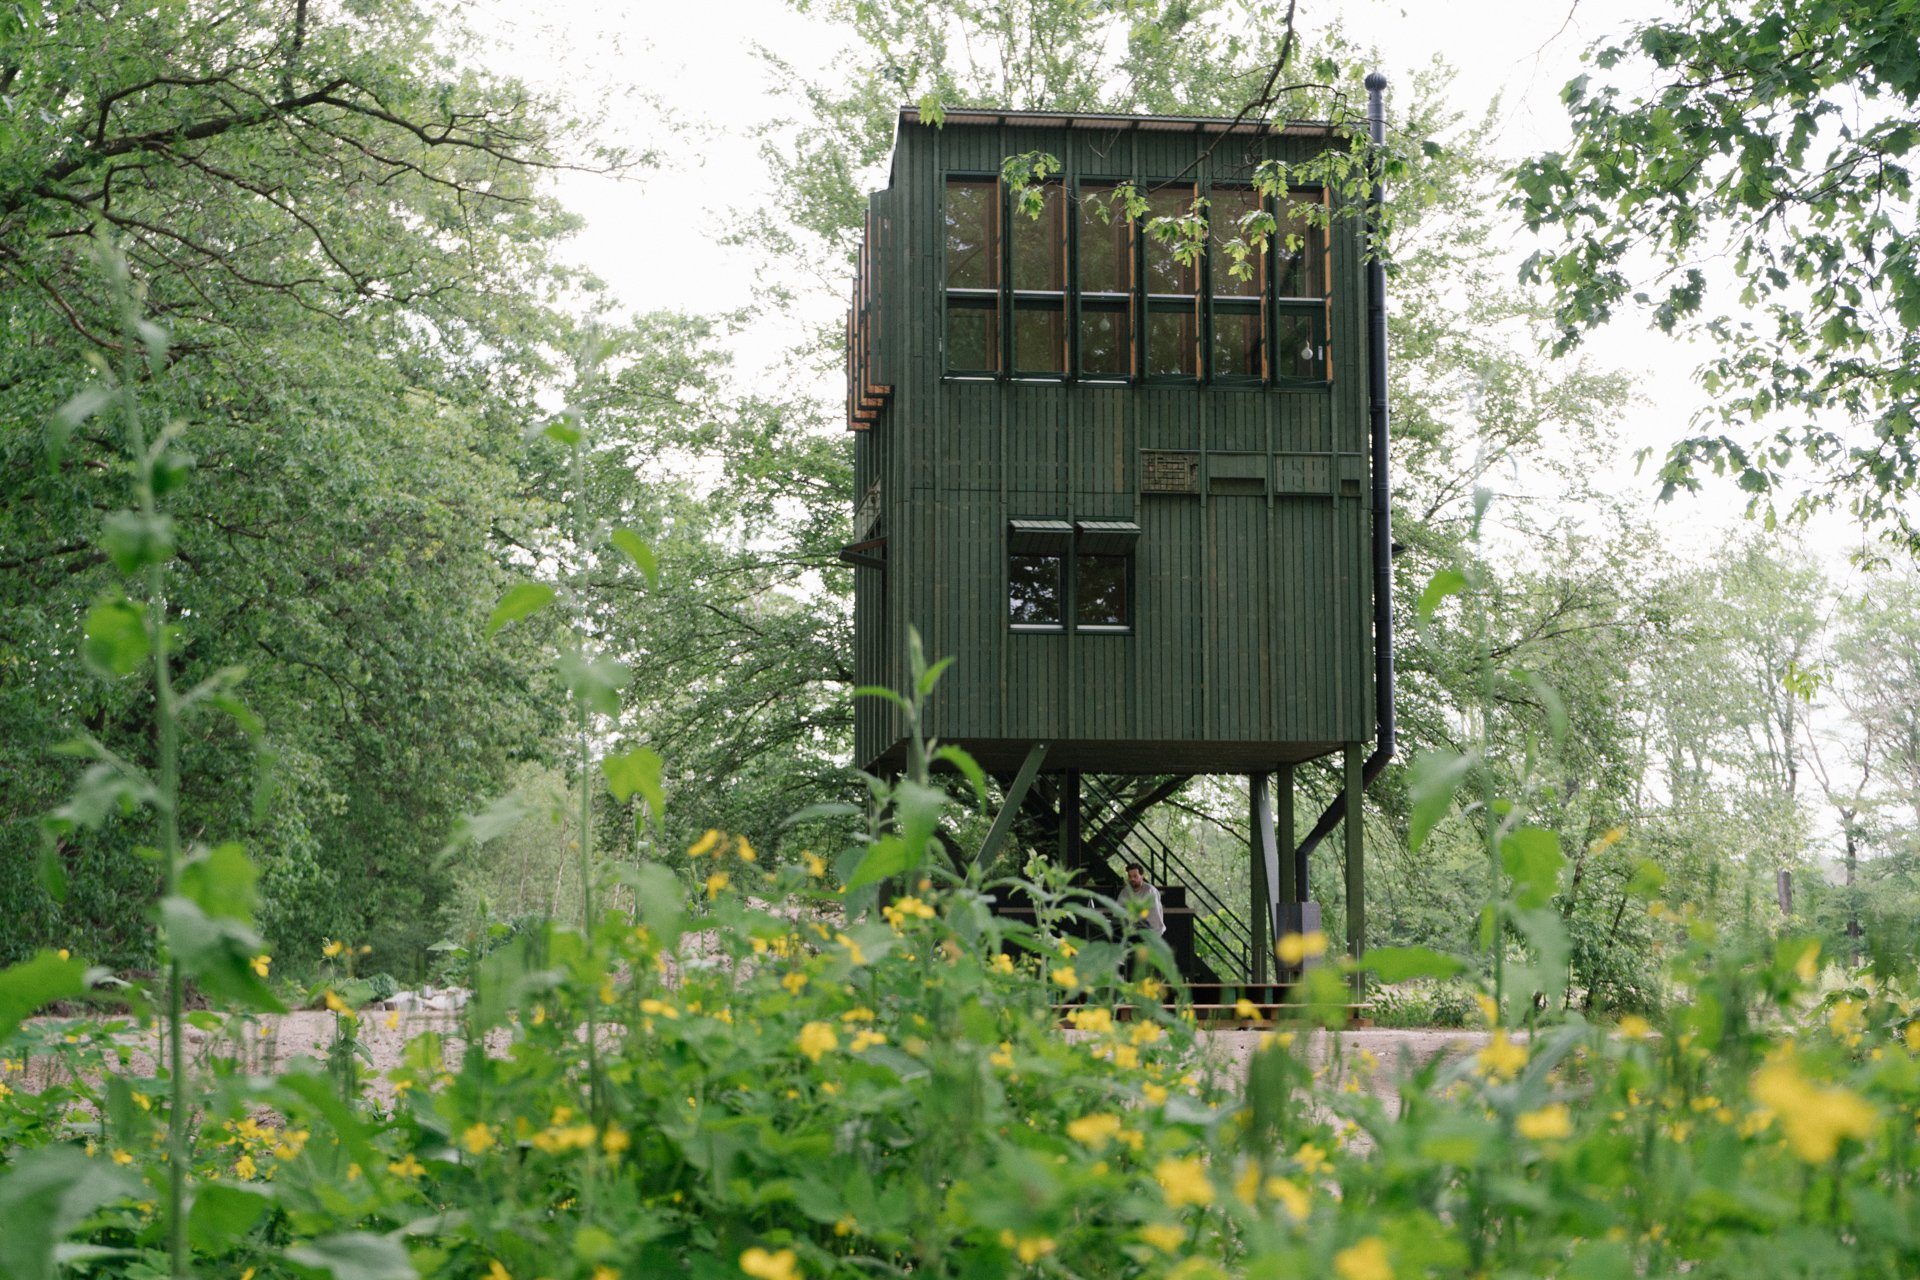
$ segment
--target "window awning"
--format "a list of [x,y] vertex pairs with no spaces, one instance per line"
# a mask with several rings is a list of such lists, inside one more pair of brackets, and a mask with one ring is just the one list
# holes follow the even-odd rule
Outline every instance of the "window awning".
[[1076,547],[1078,554],[1105,555],[1130,554],[1140,534],[1139,525],[1133,521],[1107,520],[1083,520],[1077,522],[1078,537]]
[[1009,522],[1009,552],[1013,554],[1034,555],[1066,555],[1071,551],[1074,529],[1072,522],[1058,519],[1017,519]]

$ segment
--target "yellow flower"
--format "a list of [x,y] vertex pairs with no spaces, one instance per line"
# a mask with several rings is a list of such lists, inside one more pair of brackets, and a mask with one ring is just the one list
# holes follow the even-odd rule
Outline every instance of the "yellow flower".
[[827,870],[827,864],[824,859],[810,851],[802,852],[802,858],[810,878],[820,879],[825,877]]
[[401,1160],[390,1162],[388,1168],[390,1172],[402,1178],[410,1180],[422,1176],[426,1171],[424,1166],[417,1159],[413,1153],[409,1152],[403,1156]]
[[1235,1010],[1235,1015],[1240,1018],[1247,1019],[1255,1019],[1259,1017],[1259,1007],[1243,996],[1236,1001]]
[[1907,1024],[1904,1030],[1904,1038],[1906,1046],[1910,1052],[1920,1053],[1920,1019]]
[[791,993],[797,995],[807,984],[809,980],[808,975],[796,971],[789,973],[782,978],[781,985]]
[[698,857],[703,856],[715,848],[723,838],[720,832],[714,829],[708,829],[688,850],[689,857]]
[[1129,1040],[1136,1045],[1150,1044],[1158,1041],[1163,1035],[1162,1028],[1156,1023],[1149,1021],[1141,1021],[1133,1024],[1128,1035]]
[[642,998],[639,1006],[642,1013],[651,1016],[656,1016],[671,1020],[677,1020],[680,1016],[678,1010],[671,1005],[654,998]]
[[1526,1047],[1511,1042],[1504,1030],[1495,1030],[1489,1044],[1479,1051],[1476,1059],[1482,1074],[1492,1080],[1511,1079],[1528,1063],[1528,1053]]
[[337,1014],[349,1017],[355,1016],[353,1008],[349,1005],[334,991],[328,990],[325,994],[325,1003],[327,1008]]
[[601,1147],[609,1158],[617,1160],[631,1145],[631,1138],[626,1131],[610,1124],[601,1134]]
[[493,1147],[496,1141],[494,1132],[490,1126],[481,1122],[476,1122],[463,1131],[461,1141],[466,1150],[472,1154],[481,1154]]
[[854,1035],[849,1045],[849,1051],[853,1053],[860,1053],[870,1047],[887,1043],[887,1037],[882,1033],[869,1029],[863,1029]]
[[1070,1121],[1066,1127],[1067,1135],[1075,1141],[1098,1150],[1102,1149],[1117,1136],[1122,1126],[1119,1117],[1109,1114],[1092,1114]]
[[993,971],[1005,975],[1012,975],[1015,967],[1011,956],[1005,953],[997,953],[992,959],[990,966]]
[[257,1167],[251,1156],[243,1154],[234,1162],[233,1169],[236,1176],[244,1180],[251,1180],[257,1175]]
[[1113,1023],[1111,1013],[1107,1008],[1089,1007],[1070,1011],[1067,1016],[1069,1023],[1079,1030],[1103,1034],[1111,1031]]
[[400,1013],[396,1010],[388,1013],[382,1024],[389,1030],[397,1029],[400,1024]]
[[1816,1085],[1805,1079],[1790,1060],[1773,1061],[1754,1072],[1751,1081],[1751,1095],[1777,1116],[1788,1144],[1798,1158],[1811,1165],[1833,1159],[1843,1138],[1865,1141],[1874,1131],[1879,1117],[1870,1103],[1844,1087]]
[[1335,1254],[1333,1260],[1335,1274],[1342,1280],[1393,1280],[1393,1274],[1384,1241],[1379,1236],[1370,1236]]
[[1497,1026],[1500,1020],[1500,1012],[1498,1003],[1490,996],[1482,992],[1475,992],[1473,997],[1484,1024],[1489,1027]]
[[496,1258],[495,1260],[491,1260],[486,1280],[512,1280],[511,1274],[507,1270]]
[[1553,1103],[1536,1110],[1524,1113],[1516,1117],[1516,1130],[1522,1137],[1537,1141],[1563,1139],[1571,1136],[1572,1128],[1570,1112],[1564,1103]]
[[1234,1188],[1236,1196],[1245,1204],[1251,1206],[1256,1203],[1261,1174],[1259,1165],[1252,1161],[1247,1161],[1240,1175],[1235,1179]]
[[1311,1205],[1309,1193],[1297,1183],[1289,1179],[1273,1177],[1266,1180],[1265,1189],[1268,1196],[1279,1202],[1296,1223],[1304,1222],[1310,1214]]
[[1023,1264],[1032,1265],[1040,1258],[1053,1252],[1057,1246],[1051,1237],[1041,1236],[1021,1237],[1016,1246],[1016,1253]]
[[1207,1176],[1204,1163],[1198,1158],[1168,1158],[1160,1161],[1155,1167],[1154,1176],[1161,1187],[1167,1204],[1176,1209],[1189,1205],[1205,1206],[1213,1201],[1213,1188]]
[[1011,1069],[1014,1065],[1014,1059],[1011,1043],[1003,1041],[995,1052],[989,1055],[991,1065],[1005,1069]]
[[745,1274],[758,1280],[797,1280],[800,1275],[795,1251],[791,1249],[772,1251],[756,1246],[743,1251],[739,1260],[740,1268]]
[[1621,1016],[1617,1025],[1617,1029],[1620,1035],[1629,1040],[1640,1041],[1649,1038],[1653,1033],[1652,1025],[1646,1018],[1634,1014]]
[[252,958],[250,964],[253,971],[258,977],[264,979],[268,977],[272,956],[263,953]]
[[1304,1173],[1310,1176],[1331,1169],[1331,1164],[1324,1150],[1313,1143],[1305,1143],[1299,1148],[1294,1157]]
[[1051,975],[1053,982],[1065,988],[1071,989],[1079,984],[1079,978],[1073,967],[1064,965],[1052,970]]
[[851,1214],[846,1214],[834,1223],[833,1230],[836,1237],[846,1237],[852,1235],[857,1229],[858,1223]]
[[1063,958],[1071,959],[1079,953],[1079,949],[1069,939],[1060,939],[1058,949]]
[[817,1063],[823,1055],[837,1047],[838,1040],[831,1026],[823,1022],[814,1021],[805,1024],[796,1040],[797,1047],[811,1060]]
[[1810,983],[1817,979],[1819,968],[1819,944],[1815,942],[1806,946],[1797,960],[1795,966],[1795,972],[1800,981]]
[[1276,956],[1286,965],[1297,966],[1309,958],[1315,958],[1325,954],[1328,947],[1328,938],[1324,932],[1318,930],[1305,934],[1287,933],[1275,945]]
[[1167,1099],[1169,1091],[1165,1087],[1155,1083],[1148,1082],[1141,1085],[1142,1094],[1154,1105],[1164,1104]]
[[593,1270],[590,1280],[620,1280],[620,1273],[610,1266],[599,1264]]
[[1173,1224],[1158,1223],[1144,1226],[1138,1231],[1142,1239],[1164,1253],[1173,1254],[1186,1241],[1187,1233],[1183,1228]]
[[855,942],[844,933],[837,933],[833,936],[837,942],[846,948],[851,962],[855,965],[864,965],[866,961],[863,952]]
[[717,871],[706,878],[705,885],[706,894],[709,899],[717,897],[718,893],[725,889],[730,882],[730,876],[724,871]]
[[1112,1058],[1116,1066],[1126,1069],[1132,1069],[1137,1067],[1140,1061],[1138,1051],[1130,1045],[1119,1045],[1112,1049]]
[[323,945],[323,957],[333,958],[342,954],[346,949],[346,945],[338,940],[326,939]]
[[1850,1039],[1857,1037],[1864,1025],[1864,1005],[1850,999],[1841,999],[1833,1005],[1828,1016],[1828,1028],[1837,1038]]
[[751,864],[757,860],[757,854],[745,836],[736,837],[736,854],[742,862]]
[[112,1153],[111,1159],[117,1165],[125,1166],[130,1165],[134,1162],[134,1158],[129,1152],[117,1150]]

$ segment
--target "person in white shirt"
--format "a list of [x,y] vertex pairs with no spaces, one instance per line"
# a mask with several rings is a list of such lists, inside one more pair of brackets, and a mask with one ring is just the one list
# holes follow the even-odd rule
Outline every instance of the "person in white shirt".
[[1156,935],[1164,936],[1166,927],[1160,895],[1156,887],[1146,881],[1144,867],[1137,862],[1128,864],[1125,870],[1126,884],[1118,896],[1118,901],[1130,922],[1144,922],[1146,928]]

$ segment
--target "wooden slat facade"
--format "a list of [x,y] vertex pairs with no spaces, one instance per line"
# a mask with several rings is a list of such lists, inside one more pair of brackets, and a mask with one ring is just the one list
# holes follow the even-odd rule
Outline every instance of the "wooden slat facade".
[[[875,250],[863,259],[872,295],[864,332],[869,381],[890,388],[884,409],[856,434],[855,503],[877,485],[884,565],[856,571],[857,676],[862,684],[907,687],[907,627],[918,628],[929,657],[955,657],[929,707],[929,731],[970,748],[987,768],[1012,772],[1033,740],[1054,742],[1045,767],[1109,772],[1247,772],[1314,757],[1373,736],[1370,532],[1363,259],[1358,219],[1335,217],[1327,247],[1327,381],[1243,386],[948,377],[944,370],[946,303],[944,207],[949,176],[997,174],[1007,157],[1036,150],[1060,157],[1069,191],[1096,180],[1248,181],[1248,149],[1297,162],[1330,143],[1324,130],[1285,131],[1261,139],[1186,128],[1029,128],[954,118],[939,130],[907,117],[898,131],[889,189],[872,197]],[[1026,518],[1137,522],[1130,633],[1017,633],[1008,626],[1008,521]],[[901,759],[901,717],[881,699],[863,699],[856,713],[858,764],[887,769]],[[1180,453],[1172,468],[1197,465],[1197,493],[1146,492],[1142,455]]]

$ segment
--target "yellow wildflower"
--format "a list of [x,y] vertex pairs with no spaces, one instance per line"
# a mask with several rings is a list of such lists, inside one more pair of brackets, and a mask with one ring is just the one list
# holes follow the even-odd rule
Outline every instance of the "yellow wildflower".
[[393,1030],[398,1028],[400,1024],[400,1013],[396,1010],[388,1013],[383,1021],[385,1028],[389,1030]]
[[1790,1059],[1771,1062],[1754,1072],[1751,1081],[1751,1095],[1779,1118],[1787,1143],[1799,1159],[1812,1165],[1832,1159],[1844,1137],[1865,1141],[1876,1128],[1878,1116],[1871,1104],[1844,1087],[1816,1085],[1804,1078]]
[[1053,982],[1065,988],[1071,989],[1079,984],[1079,978],[1073,967],[1064,965],[1052,970],[1051,975]]
[[1163,1253],[1172,1254],[1186,1241],[1187,1233],[1183,1228],[1174,1224],[1158,1223],[1144,1226],[1138,1231],[1142,1239]]
[[1130,1045],[1120,1045],[1112,1048],[1112,1059],[1116,1066],[1126,1069],[1132,1069],[1138,1067],[1140,1060],[1138,1051]]
[[336,940],[327,939],[323,941],[323,956],[327,958],[333,958],[342,954],[346,949],[346,944]]
[[264,979],[268,977],[272,956],[264,953],[251,958],[250,964],[253,971],[258,977]]
[[1079,953],[1077,946],[1071,941],[1067,939],[1060,939],[1058,949],[1063,958],[1071,959]]
[[1129,1032],[1129,1039],[1133,1044],[1140,1045],[1157,1042],[1163,1036],[1163,1031],[1159,1024],[1150,1021],[1134,1022]]
[[1904,1038],[1906,1046],[1910,1052],[1920,1053],[1920,1019],[1907,1024],[1904,1030]]
[[757,854],[745,836],[736,837],[736,854],[742,862],[751,864],[757,860]]
[[838,1040],[831,1026],[823,1022],[814,1021],[805,1024],[796,1040],[797,1047],[811,1060],[817,1063],[823,1055],[837,1047]]
[[1339,1280],[1393,1280],[1393,1274],[1384,1240],[1377,1236],[1369,1236],[1350,1247],[1337,1252],[1333,1259],[1334,1271]]
[[631,1145],[631,1138],[626,1131],[616,1126],[609,1125],[601,1134],[601,1146],[606,1155],[611,1159],[617,1160]]
[[1005,975],[1012,975],[1015,967],[1011,956],[1005,953],[998,953],[993,956],[990,965],[993,971]]
[[1234,1009],[1236,1017],[1244,1019],[1257,1019],[1260,1014],[1259,1008],[1251,1001],[1243,996],[1237,1000]]
[[1279,1202],[1296,1223],[1305,1221],[1311,1212],[1310,1194],[1297,1183],[1289,1179],[1273,1177],[1266,1180],[1265,1189],[1268,1196]]
[[1155,1167],[1154,1176],[1161,1187],[1167,1204],[1176,1209],[1189,1205],[1205,1206],[1213,1201],[1213,1188],[1207,1176],[1204,1163],[1199,1158],[1168,1158],[1160,1161]]
[[789,992],[796,995],[806,986],[809,980],[808,975],[795,971],[787,974],[781,980],[781,985]]
[[1317,930],[1306,934],[1287,933],[1275,945],[1275,953],[1283,963],[1289,966],[1298,966],[1307,959],[1323,956],[1328,949],[1328,938],[1324,932]]
[[710,899],[716,898],[719,893],[727,887],[730,882],[730,875],[724,871],[716,871],[707,877],[705,884],[706,895]]
[[1095,1113],[1073,1120],[1066,1127],[1067,1134],[1073,1140],[1096,1150],[1102,1149],[1118,1135],[1122,1126],[1119,1117],[1109,1114]]
[[1324,1150],[1313,1143],[1304,1143],[1296,1153],[1294,1158],[1304,1172],[1309,1176],[1329,1170],[1332,1166]]
[[1069,1023],[1079,1030],[1104,1034],[1111,1031],[1113,1023],[1111,1013],[1108,1009],[1096,1007],[1087,1007],[1070,1011],[1067,1016]]
[[800,1275],[795,1251],[789,1248],[772,1251],[756,1246],[743,1251],[739,1260],[740,1268],[745,1274],[758,1280],[797,1280]]
[[1256,1203],[1261,1177],[1260,1165],[1252,1161],[1247,1161],[1240,1175],[1235,1179],[1234,1188],[1236,1196],[1245,1204],[1251,1206]]
[[1641,1015],[1628,1014],[1621,1017],[1617,1025],[1618,1034],[1629,1040],[1640,1041],[1648,1038],[1654,1033],[1651,1023]]
[[419,1162],[414,1154],[410,1152],[397,1161],[389,1162],[388,1167],[390,1172],[402,1178],[411,1180],[422,1176],[425,1172],[425,1166]]
[[337,1014],[349,1017],[356,1016],[353,1008],[349,1005],[334,991],[328,990],[325,994],[325,1004],[328,1009]]
[[1158,1084],[1149,1082],[1141,1085],[1142,1094],[1154,1105],[1159,1105],[1165,1103],[1169,1093],[1168,1089]]
[[1490,996],[1482,992],[1475,992],[1473,997],[1483,1022],[1486,1026],[1491,1027],[1497,1026],[1500,1020],[1500,1012],[1498,1003]]
[[855,965],[864,965],[866,960],[860,947],[846,933],[835,933],[834,940],[846,948],[851,962]]
[[125,1166],[130,1165],[134,1162],[134,1158],[129,1152],[117,1150],[112,1153],[111,1160],[117,1165]]
[[1528,1053],[1525,1047],[1511,1041],[1504,1030],[1495,1030],[1489,1044],[1479,1051],[1476,1059],[1482,1075],[1492,1080],[1510,1079],[1526,1066]]
[[886,1043],[888,1037],[877,1031],[869,1029],[862,1029],[854,1035],[849,1044],[849,1052],[858,1053],[864,1052],[867,1048]]
[[236,1176],[244,1180],[251,1180],[257,1175],[257,1167],[250,1155],[243,1154],[234,1162],[233,1169]]
[[863,1006],[859,1006],[843,1013],[840,1017],[841,1022],[849,1024],[874,1021],[875,1015],[872,1010]]
[[496,1259],[490,1261],[489,1269],[485,1280],[512,1280],[511,1273]]
[[838,1237],[846,1237],[852,1235],[857,1229],[858,1224],[851,1214],[846,1214],[836,1221],[833,1227],[834,1234]]
[[1862,1004],[1850,999],[1841,999],[1831,1007],[1828,1017],[1828,1027],[1834,1036],[1856,1044],[1864,1024],[1864,1008]]
[[723,838],[721,833],[714,829],[708,829],[688,850],[688,856],[693,857],[701,857],[713,850]]
[[651,1016],[656,1016],[671,1020],[677,1020],[680,1016],[678,1010],[674,1006],[650,997],[642,999],[639,1006],[642,1013]]
[[1013,1248],[1017,1256],[1023,1264],[1031,1265],[1056,1249],[1056,1243],[1052,1238],[1044,1236],[1026,1236],[1014,1238],[1011,1232],[1003,1232],[1002,1242]]
[[613,1268],[604,1264],[595,1265],[590,1280],[620,1280],[620,1273]]
[[1014,1065],[1014,1061],[1011,1042],[1002,1041],[997,1050],[988,1057],[992,1066],[1010,1070]]
[[493,1129],[483,1122],[476,1122],[463,1131],[461,1142],[467,1151],[476,1155],[484,1153],[495,1145],[496,1139]]
[[1801,982],[1810,983],[1817,979],[1819,968],[1819,944],[1815,942],[1806,946],[1797,960],[1795,966],[1795,973]]
[[1537,1141],[1564,1139],[1572,1134],[1571,1114],[1564,1103],[1553,1103],[1539,1109],[1516,1116],[1515,1129],[1522,1137]]
[[801,856],[810,878],[817,879],[825,878],[827,870],[827,864],[824,859],[810,851],[805,851]]

